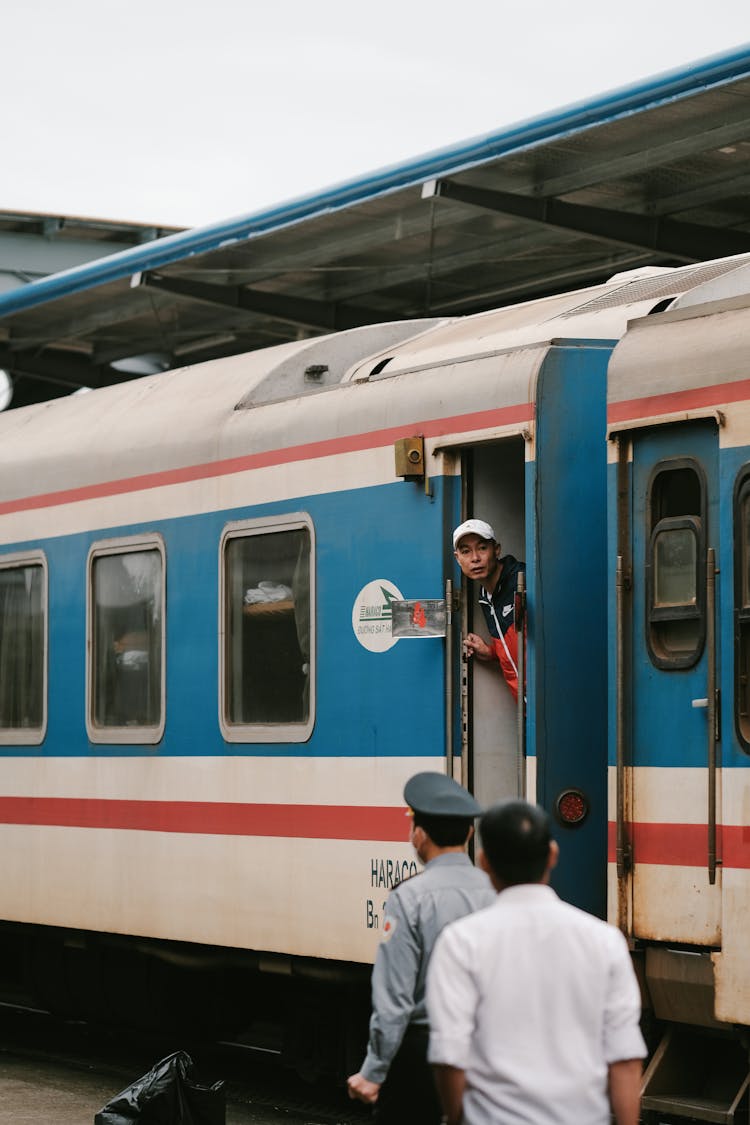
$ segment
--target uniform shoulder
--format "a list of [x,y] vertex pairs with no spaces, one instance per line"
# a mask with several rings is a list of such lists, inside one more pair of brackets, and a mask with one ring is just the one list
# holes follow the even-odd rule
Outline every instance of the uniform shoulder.
[[396,889],[407,886],[413,883],[424,875],[424,870],[417,870],[406,873],[401,880]]
[[438,940],[442,941],[456,952],[462,948],[470,949],[483,942],[483,937],[492,927],[492,921],[487,921],[493,917],[490,913],[496,900],[496,895],[492,900],[476,904],[474,909],[467,913],[450,921],[443,929]]
[[402,902],[418,903],[428,898],[439,898],[456,890],[473,891],[477,886],[473,874],[475,870],[471,863],[456,865],[430,864],[399,885]]
[[394,900],[403,902],[413,898],[421,884],[420,883],[424,875],[424,871],[418,870],[418,871],[406,874],[400,881],[389,893],[389,901]]

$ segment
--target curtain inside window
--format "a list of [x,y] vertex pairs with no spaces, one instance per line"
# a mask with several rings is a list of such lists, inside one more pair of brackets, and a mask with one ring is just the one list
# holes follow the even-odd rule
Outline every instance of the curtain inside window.
[[162,560],[159,551],[151,549],[95,557],[93,568],[93,721],[101,727],[158,726],[161,714],[162,650]]
[[301,723],[309,717],[310,649],[310,536],[306,527],[232,537],[228,540],[225,552],[225,618],[227,634],[225,641],[225,673],[226,713],[228,722],[242,724]]
[[0,729],[26,729],[41,728],[43,721],[44,653],[44,624],[42,606],[43,572],[41,565],[0,568]]

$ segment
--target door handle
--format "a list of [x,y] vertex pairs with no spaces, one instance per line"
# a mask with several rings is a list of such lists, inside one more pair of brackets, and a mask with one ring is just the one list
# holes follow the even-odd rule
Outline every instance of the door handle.
[[[707,660],[707,697],[705,704],[707,711],[707,735],[708,739],[707,756],[708,806],[708,868],[709,884],[715,885],[717,861],[716,852],[716,791],[717,757],[716,749],[717,733],[716,646],[715,613],[715,551],[710,547],[707,552],[706,581],[706,638]],[[692,706],[701,705],[703,701],[694,700]]]
[[525,720],[526,658],[525,635],[526,598],[525,575],[521,570],[517,577],[517,586],[514,613],[514,620],[517,638],[517,673],[518,679],[517,726],[517,785],[519,798],[526,799],[526,731]]
[[453,727],[454,720],[453,707],[453,625],[452,617],[453,605],[453,584],[451,579],[447,579],[445,583],[446,618],[445,649],[445,739],[446,774],[453,779],[453,768],[454,750]]

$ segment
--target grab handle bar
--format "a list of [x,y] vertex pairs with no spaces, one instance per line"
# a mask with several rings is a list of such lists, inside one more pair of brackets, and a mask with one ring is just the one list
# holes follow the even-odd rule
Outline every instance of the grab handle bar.
[[[715,885],[717,864],[716,847],[717,826],[716,822],[717,738],[716,644],[715,611],[715,549],[709,548],[707,554],[706,583],[706,638],[707,660],[707,729],[708,745],[707,762],[708,784],[708,875],[710,884]],[[694,705],[699,701],[692,701]]]

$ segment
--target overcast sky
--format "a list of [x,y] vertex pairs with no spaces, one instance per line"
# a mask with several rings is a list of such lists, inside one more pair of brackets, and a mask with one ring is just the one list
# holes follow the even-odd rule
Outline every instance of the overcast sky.
[[694,62],[750,42],[749,0],[628,0],[623,5],[600,0],[386,0],[124,0],[4,0],[0,97],[4,157],[0,177],[0,211],[20,210],[192,226],[247,213]]

